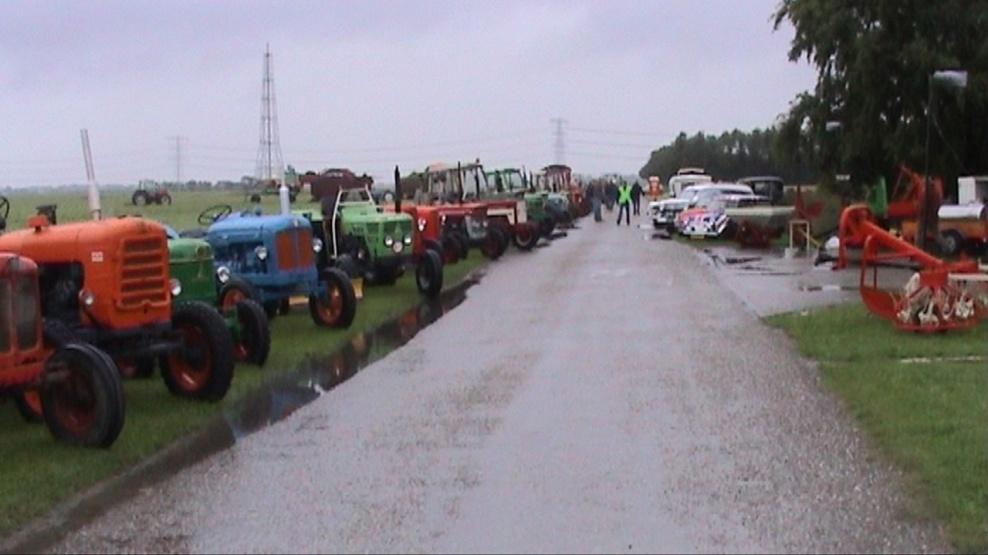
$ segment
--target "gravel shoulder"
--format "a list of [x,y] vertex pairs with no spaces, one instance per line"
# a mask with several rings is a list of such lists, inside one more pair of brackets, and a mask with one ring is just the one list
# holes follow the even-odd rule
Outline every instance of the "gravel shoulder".
[[785,335],[765,327],[687,246],[664,241],[643,241],[638,231],[608,223],[582,222],[582,228],[534,253],[511,255],[491,266],[481,284],[470,291],[465,302],[401,348],[290,417],[121,504],[63,540],[58,552],[253,552],[382,551],[777,552],[948,551],[938,525],[918,519],[895,471],[879,458],[833,396],[825,391],[812,364],[796,355]]

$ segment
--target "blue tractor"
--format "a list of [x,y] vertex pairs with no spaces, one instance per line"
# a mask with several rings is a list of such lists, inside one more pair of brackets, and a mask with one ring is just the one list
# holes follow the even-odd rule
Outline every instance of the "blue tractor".
[[321,240],[314,237],[311,225],[305,217],[291,215],[264,215],[248,211],[236,213],[226,204],[205,209],[199,216],[200,225],[209,225],[204,237],[213,249],[217,277],[220,282],[219,305],[224,306],[244,298],[253,299],[263,306],[269,318],[290,309],[290,298],[301,295],[307,296],[310,315],[317,325],[325,327],[350,327],[356,312],[356,296],[349,278],[344,272],[334,268],[317,269],[316,256],[324,247]]

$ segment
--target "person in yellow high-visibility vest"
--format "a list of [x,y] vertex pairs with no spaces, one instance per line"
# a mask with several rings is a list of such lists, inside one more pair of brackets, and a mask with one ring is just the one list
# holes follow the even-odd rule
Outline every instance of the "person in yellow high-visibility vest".
[[626,217],[626,224],[630,226],[630,208],[632,200],[632,187],[623,181],[622,183],[618,188],[618,197],[617,202],[619,207],[617,225],[620,225],[622,214]]

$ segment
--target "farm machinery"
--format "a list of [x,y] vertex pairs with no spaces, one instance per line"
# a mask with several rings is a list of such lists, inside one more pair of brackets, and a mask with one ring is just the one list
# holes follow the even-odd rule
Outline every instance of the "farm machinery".
[[115,441],[123,427],[125,415],[125,402],[118,369],[112,359],[99,349],[86,343],[72,342],[55,347],[47,344],[44,339],[37,265],[30,259],[3,252],[0,256],[0,396],[13,396],[21,412],[28,419],[43,418],[53,436],[66,443],[90,447],[108,447]]
[[140,181],[137,190],[133,193],[131,201],[134,206],[142,206],[152,204],[160,205],[164,204],[171,205],[172,201],[171,195],[166,188],[162,185],[154,183],[149,184],[144,181]]
[[172,302],[172,296],[181,292],[181,282],[169,276],[168,255],[164,228],[155,222],[139,218],[127,217],[54,225],[55,209],[53,205],[38,208],[41,213],[28,219],[27,228],[0,235],[0,251],[13,253],[32,259],[38,266],[40,298],[46,344],[58,348],[81,342],[100,348],[109,354],[121,369],[136,363],[138,368],[152,366],[156,358],[160,359],[162,377],[169,390],[175,395],[213,401],[221,399],[229,388],[233,375],[233,341],[221,317],[210,307],[198,302]]
[[394,284],[404,273],[408,264],[414,265],[416,285],[420,293],[431,298],[438,296],[442,288],[443,268],[441,255],[430,249],[415,250],[412,216],[402,213],[386,213],[380,212],[366,183],[341,184],[322,198],[321,210],[297,210],[296,214],[311,222],[317,240],[326,246],[317,252],[317,263],[320,268],[339,268],[351,278],[365,279],[370,283],[388,285]]
[[271,340],[268,319],[262,306],[244,293],[251,291],[251,286],[240,278],[232,275],[228,268],[215,266],[212,248],[206,240],[195,238],[183,238],[173,229],[166,226],[168,242],[170,276],[181,283],[181,290],[172,300],[178,302],[197,301],[217,308],[221,313],[234,341],[234,355],[237,361],[260,365],[266,362],[270,349]]
[[269,215],[247,211],[235,213],[229,205],[216,205],[202,210],[197,221],[207,227],[205,239],[211,247],[217,268],[217,279],[222,283],[218,301],[221,308],[235,306],[244,299],[253,299],[263,307],[269,320],[275,318],[278,313],[290,310],[292,298],[299,295],[307,296],[310,315],[315,324],[322,327],[349,327],[356,313],[356,294],[349,277],[342,270],[317,264],[317,257],[324,249],[324,240],[315,235],[309,220],[295,214]]
[[[861,245],[860,291],[864,303],[871,312],[892,322],[899,329],[920,332],[936,332],[973,327],[988,311],[988,274],[980,272],[977,262],[973,260],[946,262],[931,255],[879,226],[868,206],[859,204],[847,207],[841,214],[839,231],[843,250],[845,243]],[[878,266],[896,262],[908,264],[918,268],[901,291],[893,292],[879,288]]]
[[[505,252],[511,237],[503,226],[491,226],[487,202],[478,201],[481,195],[481,179],[487,179],[479,163],[465,165],[459,164],[455,168],[443,165],[432,165],[423,172],[423,191],[429,202],[439,202],[430,206],[419,205],[403,208],[407,211],[436,211],[439,225],[429,228],[427,219],[420,231],[423,235],[439,242],[442,246],[446,257],[450,257],[449,251],[454,251],[453,258],[466,258],[470,247],[477,247],[489,259],[497,259]],[[472,202],[464,202],[467,195],[465,182],[472,177],[473,184]]]

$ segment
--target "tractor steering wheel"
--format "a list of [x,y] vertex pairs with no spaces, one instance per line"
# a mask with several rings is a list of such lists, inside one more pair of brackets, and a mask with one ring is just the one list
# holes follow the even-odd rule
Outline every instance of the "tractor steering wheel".
[[221,204],[209,207],[203,210],[198,216],[197,222],[201,225],[208,226],[229,216],[233,211],[231,205]]

